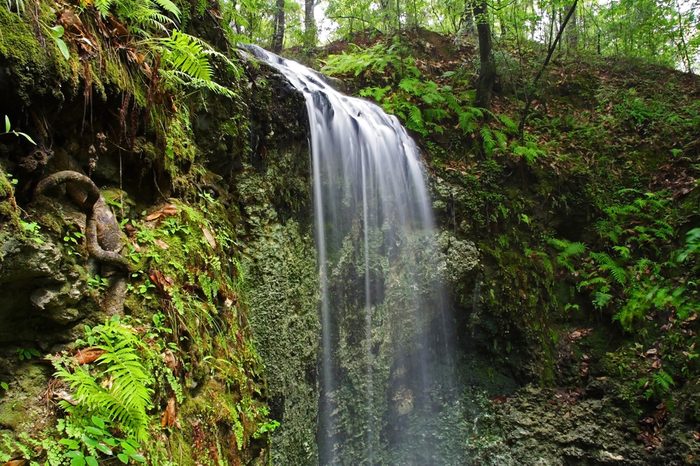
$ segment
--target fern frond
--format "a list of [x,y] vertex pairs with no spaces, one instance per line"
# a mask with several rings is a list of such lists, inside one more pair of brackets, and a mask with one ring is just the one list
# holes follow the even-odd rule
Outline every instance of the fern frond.
[[610,275],[618,284],[623,285],[627,282],[627,271],[606,253],[591,253],[591,257],[599,264],[598,268],[602,271],[607,271]]
[[169,13],[179,21],[181,16],[181,12],[178,6],[170,0],[151,0],[157,4],[160,8]]
[[97,359],[96,367],[92,369],[93,373],[85,366],[77,366],[71,371],[64,365],[57,362],[55,375],[69,385],[78,403],[87,407],[91,412],[105,417],[139,440],[147,438],[148,415],[147,411],[152,408],[151,398],[153,391],[150,387],[152,379],[143,364],[139,349],[144,346],[132,330],[116,321],[109,321],[88,331],[88,340],[106,352]]
[[94,0],[94,5],[97,10],[100,14],[101,16],[106,17],[110,12],[110,10],[115,1],[116,0]]
[[486,126],[481,128],[480,134],[482,138],[484,151],[489,156],[493,155],[494,150],[496,147],[496,141],[491,130]]
[[166,52],[164,55],[165,60],[176,70],[181,72],[195,79],[207,81],[211,81],[212,71],[211,66],[207,57],[204,52],[204,48],[201,43],[189,35],[178,31],[173,31],[170,37],[162,39],[162,44]]
[[171,85],[180,86],[193,89],[194,90],[207,90],[226,97],[232,98],[237,95],[234,91],[211,80],[198,79],[180,71],[159,70],[159,71],[166,81],[171,83]]

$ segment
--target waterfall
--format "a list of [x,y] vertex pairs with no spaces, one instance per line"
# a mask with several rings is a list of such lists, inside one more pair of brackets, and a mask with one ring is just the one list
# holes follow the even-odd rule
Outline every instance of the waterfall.
[[321,352],[318,433],[320,464],[459,464],[458,439],[445,428],[444,416],[459,416],[451,357],[453,324],[441,284],[442,262],[436,246],[435,226],[425,176],[417,146],[396,118],[369,101],[343,95],[328,85],[320,74],[300,64],[251,45],[252,53],[278,70],[305,96],[310,125],[315,233],[320,283]]

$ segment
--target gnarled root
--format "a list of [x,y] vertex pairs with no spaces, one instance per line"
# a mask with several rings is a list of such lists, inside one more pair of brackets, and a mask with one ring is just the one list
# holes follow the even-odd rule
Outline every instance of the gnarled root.
[[114,215],[105,202],[98,188],[90,178],[75,171],[67,170],[58,172],[48,176],[40,181],[35,190],[35,197],[62,184],[66,184],[66,190],[68,195],[75,204],[79,206],[86,216],[86,230],[85,234],[88,253],[99,262],[106,266],[105,274],[111,277],[111,284],[106,292],[102,302],[102,308],[110,315],[123,313],[123,304],[126,291],[126,279],[129,269],[128,262],[120,253],[124,243],[124,236]]

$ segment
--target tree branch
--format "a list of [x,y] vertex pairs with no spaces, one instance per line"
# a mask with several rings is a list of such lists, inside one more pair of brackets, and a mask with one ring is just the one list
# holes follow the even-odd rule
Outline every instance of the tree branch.
[[578,0],[575,0],[571,6],[560,28],[554,41],[549,48],[547,56],[543,64],[537,74],[530,87],[533,89],[533,93],[531,93],[526,102],[520,122],[519,127],[519,131],[520,139],[523,140],[524,136],[524,129],[526,122],[533,100],[534,89],[541,78],[555,51],[565,29],[568,23],[575,11],[577,6]]

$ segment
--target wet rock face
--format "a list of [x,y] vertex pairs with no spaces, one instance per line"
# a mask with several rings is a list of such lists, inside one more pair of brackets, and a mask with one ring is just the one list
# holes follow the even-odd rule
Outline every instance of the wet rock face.
[[482,444],[476,458],[484,459],[484,464],[516,465],[600,465],[695,464],[698,449],[682,425],[674,425],[674,419],[658,434],[660,444],[655,449],[647,448],[640,439],[644,436],[644,427],[635,425],[610,397],[591,398],[582,390],[546,389],[526,387],[512,397],[493,399],[492,412],[481,421],[478,435],[483,439],[491,435],[499,439],[486,447]]
[[[85,284],[77,270],[66,263],[61,248],[46,238],[42,244],[15,237],[4,238],[0,247],[0,344],[14,342],[34,340],[39,334],[58,327],[62,328],[82,318],[89,312],[90,306],[86,302]],[[41,340],[46,339],[44,333]]]

